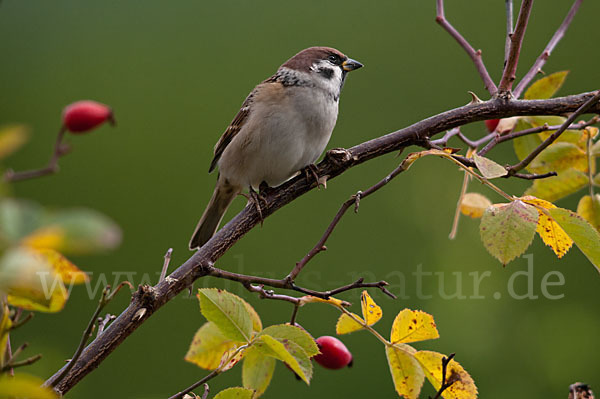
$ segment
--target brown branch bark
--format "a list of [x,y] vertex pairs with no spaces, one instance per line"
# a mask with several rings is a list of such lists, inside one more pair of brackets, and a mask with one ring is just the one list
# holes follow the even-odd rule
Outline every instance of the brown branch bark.
[[[55,387],[59,393],[65,394],[87,375],[96,368],[130,335],[159,309],[197,279],[210,273],[214,263],[250,230],[260,223],[261,219],[254,206],[247,206],[210,239],[206,244],[166,278],[153,287],[141,286],[133,296],[131,303],[107,329],[84,349],[80,356],[69,371]],[[360,144],[345,151],[334,152],[318,165],[319,176],[328,176],[329,181],[355,166],[372,159],[404,148],[411,145],[421,145],[434,135],[465,124],[481,120],[521,115],[559,115],[574,112],[597,93],[594,92],[546,100],[511,100],[495,99],[485,102],[471,104],[430,117],[405,128]],[[267,189],[264,193],[265,201],[261,215],[265,218],[315,187],[313,182],[299,176],[276,188]],[[600,105],[596,103],[587,110],[591,113],[600,113]],[[54,376],[60,375],[63,371],[59,370]]]

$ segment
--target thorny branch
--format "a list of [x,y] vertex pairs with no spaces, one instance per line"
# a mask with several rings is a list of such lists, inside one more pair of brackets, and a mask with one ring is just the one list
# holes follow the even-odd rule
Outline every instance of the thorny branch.
[[510,36],[510,47],[506,63],[498,89],[499,95],[504,95],[511,90],[512,85],[515,79],[515,76],[523,39],[533,4],[533,0],[523,0],[521,6],[514,32]]
[[[153,287],[141,285],[133,297],[131,303],[111,325],[66,366],[49,379],[47,383],[53,385],[57,392],[64,394],[95,368],[134,331],[161,307],[194,282],[198,278],[209,275],[241,282],[250,290],[273,299],[294,301],[266,290],[261,285],[297,291],[325,298],[340,292],[359,287],[376,287],[384,290],[385,282],[365,283],[360,279],[349,285],[325,292],[315,292],[296,286],[293,280],[312,257],[323,250],[324,244],[345,212],[361,198],[377,190],[403,170],[397,168],[392,174],[368,190],[357,195],[344,203],[317,244],[290,274],[293,278],[273,279],[241,275],[214,268],[215,262],[249,231],[279,209],[314,188],[314,182],[299,176],[275,188],[268,188],[263,192],[264,202],[260,216],[254,206],[247,206],[218,232],[201,248],[183,264]],[[437,0],[437,22],[456,40],[472,59],[493,100],[484,102],[475,101],[465,106],[438,114],[405,128],[363,143],[346,150],[331,150],[315,171],[329,181],[355,166],[372,159],[414,145],[422,146],[431,144],[430,138],[438,134],[475,121],[526,115],[562,115],[570,113],[600,113],[596,92],[546,100],[513,100],[510,95],[496,96],[498,91],[483,63],[480,51],[476,51],[445,18],[443,0]],[[500,87],[502,91],[509,91],[513,82],[522,41],[533,0],[523,0],[515,31],[511,36],[511,43]],[[467,143],[481,145],[496,139],[491,134],[475,142],[468,143],[465,136],[458,136]],[[526,178],[536,178],[544,176],[519,174],[516,165],[511,176]],[[456,161],[473,167],[471,159],[455,157]],[[210,374],[190,388],[195,388],[214,376]],[[577,115],[565,123],[563,130],[574,121]],[[556,42],[563,36],[555,33]],[[566,22],[559,29],[566,30]],[[553,47],[557,43],[549,43]]]
[[544,50],[527,73],[517,85],[513,93],[515,98],[519,98],[524,90],[537,74],[541,72],[541,69],[544,65],[555,47],[563,37],[579,8],[583,0],[575,0],[570,10],[564,20],[555,33]]

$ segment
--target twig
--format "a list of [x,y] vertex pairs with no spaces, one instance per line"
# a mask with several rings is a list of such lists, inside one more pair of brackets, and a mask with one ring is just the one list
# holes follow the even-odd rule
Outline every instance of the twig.
[[591,134],[588,132],[586,151],[587,158],[588,162],[588,174],[589,190],[589,194],[591,198],[592,204],[595,199],[594,196],[594,186],[593,173],[594,169],[595,159],[592,155],[592,143],[593,143]]
[[[205,276],[210,272],[212,265],[249,231],[261,222],[259,216],[254,207],[246,207],[226,224],[199,250],[161,282],[154,287],[142,286],[134,295],[130,304],[112,324],[110,328],[88,345],[71,371],[55,386],[55,390],[63,395],[97,367],[126,339],[158,310],[199,278]],[[337,151],[344,155],[337,158],[327,156],[318,166],[319,176],[327,175],[329,181],[358,165],[385,154],[396,152],[409,146],[421,143],[425,139],[459,126],[480,120],[527,115],[563,115],[576,110],[595,93],[582,93],[572,96],[542,100],[510,100],[494,99],[486,102],[469,104],[425,119],[405,128],[365,142],[343,151]],[[262,209],[263,217],[268,217],[278,210],[314,188],[303,176],[299,176],[275,188],[266,190],[264,194],[265,204]],[[589,110],[595,113],[600,113],[600,105],[596,104]],[[141,309],[145,309],[143,317],[136,317]],[[54,375],[63,373],[64,367]],[[49,382],[56,377],[51,376]]]
[[165,279],[168,269],[173,251],[173,248],[169,248],[165,254],[164,257],[164,261],[159,280],[159,282],[163,281]]
[[513,14],[513,0],[505,0],[506,14],[506,32],[505,51],[503,67],[504,69],[506,66],[510,51],[511,37],[514,33],[513,24],[514,19]]
[[513,175],[517,172],[528,166],[535,157],[551,144],[572,124],[574,120],[597,103],[600,98],[600,90],[598,90],[593,97],[588,100],[566,119],[562,126],[552,134],[526,157],[521,161],[515,165],[508,168],[509,174]]
[[70,148],[62,144],[63,137],[67,129],[63,126],[59,131],[55,144],[53,154],[47,166],[43,168],[32,170],[19,172],[15,172],[11,169],[7,170],[4,176],[4,180],[8,182],[13,182],[40,177],[58,172],[59,168],[58,162],[59,158],[68,153]]
[[522,0],[521,6],[514,32],[510,37],[510,45],[509,54],[507,60],[498,89],[498,93],[503,96],[510,91],[513,83],[516,78],[515,76],[523,39],[526,29],[533,3],[533,0]]
[[215,369],[210,373],[200,380],[184,390],[168,398],[171,399],[178,399],[183,398],[183,396],[193,390],[202,385],[205,384],[204,390],[203,399],[206,395],[207,397],[208,387],[205,383],[220,374],[219,369]]
[[279,280],[235,273],[213,267],[206,267],[205,270],[206,275],[230,280],[239,282],[246,286],[250,284],[256,284],[269,286],[275,288],[279,288],[292,290],[323,299],[327,299],[332,296],[350,290],[360,288],[378,288],[388,296],[394,298],[396,297],[385,288],[388,284],[387,282],[381,281],[370,283],[365,283],[363,279],[359,279],[353,283],[334,289],[327,291],[318,291],[312,290],[298,286],[293,282],[286,278]]
[[[492,138],[483,149],[478,152],[478,155],[483,156],[489,152],[493,148],[497,145],[503,142],[515,139],[515,138],[531,134],[540,133],[546,131],[551,131],[560,129],[562,125],[551,126],[545,125],[501,135],[494,133]],[[567,127],[567,130],[582,130],[589,126],[599,123],[600,119],[598,116],[595,116],[587,122],[582,121],[571,125]],[[483,138],[489,137],[487,136]]]
[[371,187],[364,191],[359,191],[348,200],[343,203],[324,233],[315,246],[311,249],[307,255],[298,262],[286,278],[290,283],[294,281],[298,275],[310,260],[318,253],[326,250],[325,244],[328,239],[345,213],[351,206],[355,206],[355,211],[357,213],[360,200],[367,197],[380,189],[388,183],[399,174],[407,169],[403,163],[402,163],[383,179]]
[[103,309],[120,290],[123,286],[127,285],[133,290],[133,286],[127,280],[119,284],[114,291],[111,292],[111,288],[108,284],[104,289],[96,310],[89,321],[74,355],[69,362],[63,369],[63,370],[59,375],[48,380],[43,386],[55,387],[68,373],[76,363],[84,349],[87,342],[92,335],[95,326],[96,320]]
[[519,98],[522,93],[527,86],[538,73],[541,72],[541,69],[548,59],[557,44],[564,36],[566,31],[571,23],[583,0],[575,0],[572,6],[564,20],[552,37],[546,47],[541,54],[536,60],[533,65],[527,73],[517,85],[513,93],[515,98]]
[[32,319],[34,317],[34,313],[33,312],[29,312],[24,318],[20,320],[15,320],[10,328],[11,331],[16,329],[22,326]]
[[21,361],[15,362],[9,361],[0,371],[1,372],[3,372],[16,368],[30,365],[36,362],[41,359],[42,355],[38,354],[36,355]]
[[447,357],[442,357],[442,383],[434,398],[435,399],[439,399],[444,391],[457,381],[455,379],[448,381],[447,374],[447,367],[450,362],[454,357],[456,353],[452,353]]
[[96,334],[97,336],[101,334],[102,334],[109,322],[110,322],[115,319],[116,319],[116,316],[109,313],[107,313],[104,318],[100,317],[98,319],[98,329]]
[[484,83],[486,89],[492,96],[496,94],[497,88],[490,76],[482,60],[481,50],[475,50],[469,43],[448,21],[445,17],[444,4],[444,0],[437,0],[437,5],[436,9],[437,13],[435,21],[451,35],[465,51],[472,60],[480,76]]
[[451,231],[448,238],[452,240],[456,237],[461,210],[461,206],[462,202],[467,190],[467,188],[470,178],[469,174],[465,172],[464,175],[463,181],[456,208],[452,226]]
[[204,383],[204,391],[202,396],[201,399],[207,399],[208,395],[210,391],[209,385],[206,383]]

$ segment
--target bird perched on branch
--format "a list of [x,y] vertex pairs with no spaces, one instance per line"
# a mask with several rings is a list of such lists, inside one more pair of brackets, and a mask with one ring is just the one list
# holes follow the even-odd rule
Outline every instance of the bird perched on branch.
[[219,173],[213,194],[198,224],[189,244],[190,249],[197,249],[206,243],[214,234],[232,200],[246,188],[250,190],[250,197],[260,209],[255,190],[264,182],[271,187],[278,186],[305,168],[312,167],[324,150],[329,140],[337,119],[339,98],[347,73],[361,67],[361,63],[349,58],[338,50],[327,47],[312,47],[301,51],[283,64],[274,75],[256,86],[244,101],[240,110],[223,134],[214,149],[214,157],[210,165],[209,173],[218,166]]

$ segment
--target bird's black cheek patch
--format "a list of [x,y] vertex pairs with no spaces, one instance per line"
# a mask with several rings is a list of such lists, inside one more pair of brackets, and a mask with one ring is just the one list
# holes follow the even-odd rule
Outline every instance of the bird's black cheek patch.
[[327,79],[331,79],[333,77],[334,71],[333,69],[329,68],[320,68],[318,72],[321,75],[325,78]]

